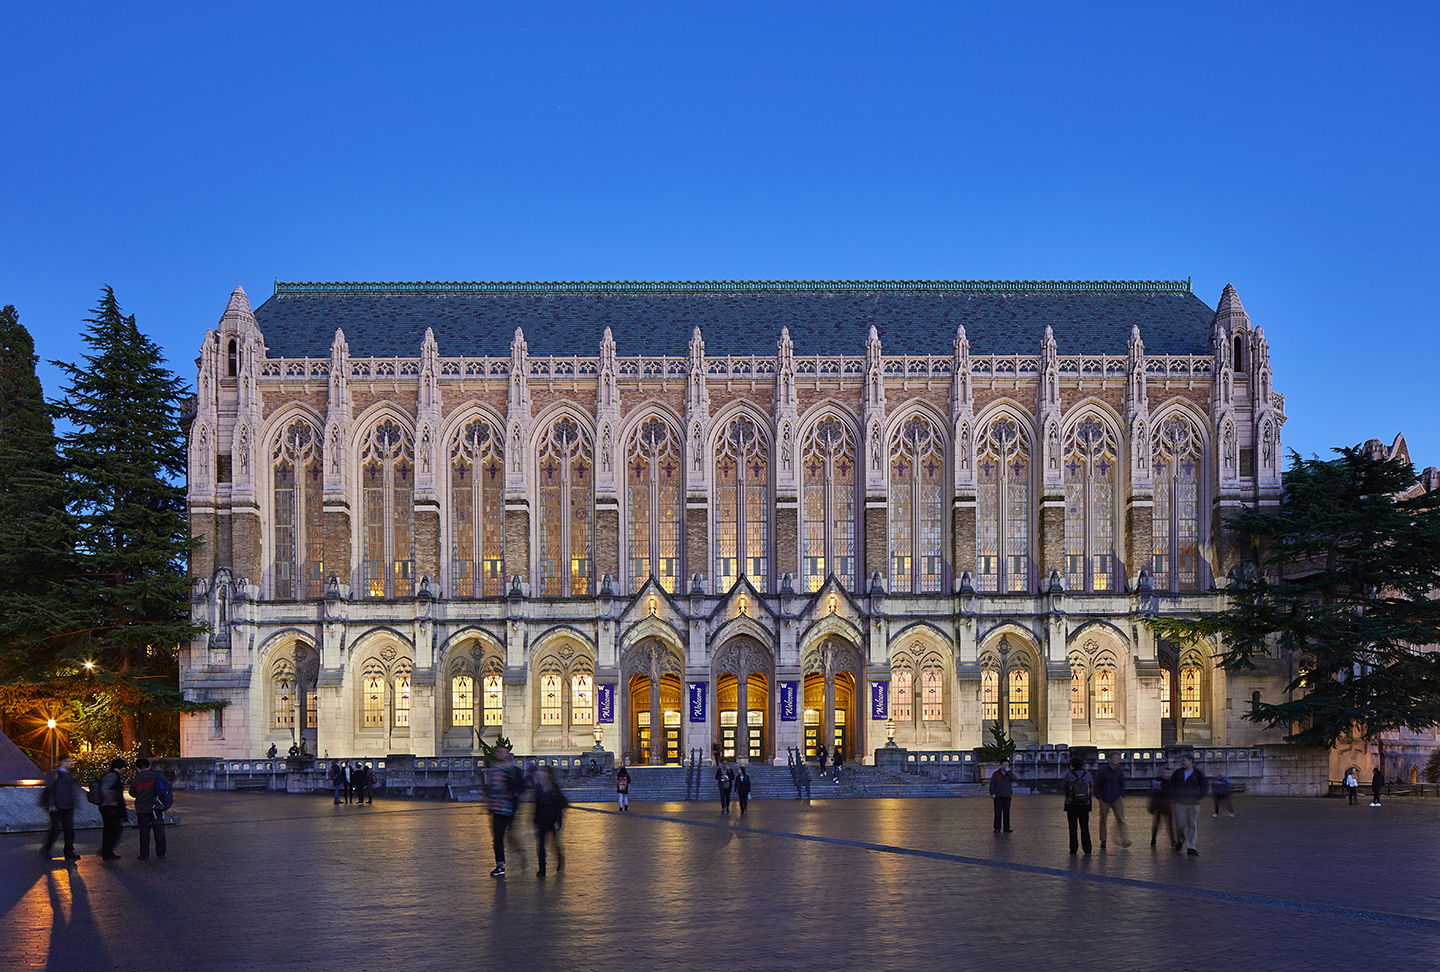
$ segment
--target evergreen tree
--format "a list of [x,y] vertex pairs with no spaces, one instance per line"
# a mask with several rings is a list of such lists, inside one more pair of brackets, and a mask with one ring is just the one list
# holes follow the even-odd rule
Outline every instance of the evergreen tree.
[[40,707],[54,708],[69,692],[56,681],[66,679],[65,664],[56,664],[83,636],[87,625],[75,598],[74,529],[66,510],[66,490],[57,453],[52,419],[35,370],[34,342],[12,305],[0,309],[0,711],[12,718]]
[[70,490],[69,508],[76,525],[76,546],[91,625],[88,648],[94,653],[96,684],[119,711],[124,749],[139,743],[145,753],[144,712],[158,710],[196,711],[214,706],[184,702],[175,680],[177,648],[198,633],[188,616],[188,583],[182,562],[194,543],[188,537],[183,483],[186,470],[185,440],[179,421],[179,398],[185,386],[166,368],[159,347],[137,329],[133,315],[124,317],[111,289],[106,287],[83,338],[91,350],[80,367],[55,361],[69,381],[56,412],[71,427],[62,438],[61,453]]
[[1356,447],[1336,450],[1336,460],[1305,459],[1294,453],[1285,479],[1284,502],[1278,510],[1248,509],[1229,521],[1229,527],[1250,540],[1259,552],[1262,571],[1231,586],[1229,609],[1188,620],[1157,618],[1146,622],[1161,636],[1194,643],[1220,638],[1219,665],[1231,672],[1254,668],[1254,660],[1276,651],[1294,653],[1301,670],[1286,688],[1286,701],[1254,704],[1244,718],[1271,727],[1289,727],[1288,741],[1327,748],[1352,733],[1371,741],[1382,732],[1404,728],[1422,732],[1440,724],[1440,554],[1440,491],[1399,498],[1417,483],[1412,466]]

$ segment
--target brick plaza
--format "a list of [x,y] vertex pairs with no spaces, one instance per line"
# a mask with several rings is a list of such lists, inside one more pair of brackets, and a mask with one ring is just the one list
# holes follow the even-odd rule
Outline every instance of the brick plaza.
[[78,866],[38,860],[36,834],[0,836],[0,969],[102,970],[261,969],[821,969],[1082,968],[1109,969],[1325,969],[1377,965],[1430,967],[1440,952],[1440,849],[1433,838],[1440,802],[1392,800],[1379,810],[1331,799],[1241,798],[1236,819],[1202,816],[1198,860],[1151,847],[1143,800],[1129,799],[1134,845],[1070,858],[1059,799],[1042,796],[1016,797],[1013,835],[992,834],[988,799],[757,801],[746,818],[720,816],[714,803],[635,803],[626,816],[603,804],[576,805],[566,817],[567,870],[537,880],[532,847],[525,867],[511,853],[509,877],[492,880],[488,819],[475,805],[382,799],[367,807],[334,806],[327,796],[180,793],[168,860],[138,862],[135,832],[127,830],[120,861],[104,865],[95,857],[98,831],[80,831]]

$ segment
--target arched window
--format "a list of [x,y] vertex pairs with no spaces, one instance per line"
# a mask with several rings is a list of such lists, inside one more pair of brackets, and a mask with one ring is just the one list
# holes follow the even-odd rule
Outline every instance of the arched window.
[[1087,681],[1085,664],[1080,658],[1071,658],[1071,681],[1070,698],[1071,718],[1075,721],[1085,721],[1087,717],[1086,694]]
[[474,725],[474,679],[468,674],[456,674],[451,679],[451,727],[468,727]]
[[1095,688],[1094,709],[1094,719],[1099,720],[1112,720],[1116,718],[1115,697],[1116,671],[1112,663],[1101,663],[1096,666],[1094,681]]
[[240,364],[240,353],[237,341],[233,338],[228,342],[227,355],[227,377],[237,377]]
[[1244,370],[1243,354],[1244,344],[1242,336],[1238,334],[1233,337],[1233,367],[1236,372]]
[[1201,451],[1199,437],[1192,423],[1181,415],[1174,415],[1157,427],[1153,440],[1154,478],[1154,501],[1152,521],[1153,552],[1152,563],[1153,584],[1157,590],[1176,591],[1196,589],[1199,582],[1199,476]]
[[741,572],[763,593],[767,588],[769,541],[768,451],[763,435],[750,418],[741,415],[729,421],[716,447],[715,470],[715,545],[717,592],[725,592],[735,585]]
[[363,718],[362,725],[366,728],[384,728],[385,691],[385,681],[383,669],[376,665],[368,666],[363,676]]
[[1026,721],[1030,720],[1030,673],[1027,667],[1013,667],[1009,673],[1009,684],[1008,717],[1011,722]]
[[571,725],[589,725],[593,722],[594,711],[593,678],[589,673],[571,675]]
[[1064,470],[1066,505],[1064,542],[1067,589],[1073,591],[1110,591],[1115,587],[1113,546],[1116,461],[1117,450],[1114,437],[1108,426],[1094,415],[1088,415],[1067,432],[1064,449]]
[[313,598],[322,596],[324,581],[323,510],[322,506],[323,470],[318,448],[320,437],[312,425],[304,419],[295,419],[275,438],[272,451],[274,518],[274,596],[278,599]]
[[503,666],[498,658],[492,656],[483,664],[481,681],[482,699],[482,725],[486,727],[503,725],[504,710]]
[[294,667],[287,661],[283,661],[274,668],[272,679],[274,720],[274,727],[280,729],[293,729],[295,725],[296,685],[296,677]]
[[991,659],[988,663],[984,663],[981,672],[981,713],[982,721],[994,722],[999,720],[1000,673],[998,667]]
[[592,450],[589,436],[568,416],[554,422],[542,440],[538,452],[539,488],[539,546],[540,592],[542,596],[584,596],[590,593],[592,569],[592,517],[591,513],[593,478]]
[[892,591],[918,593],[939,592],[942,584],[944,440],[937,428],[925,418],[916,415],[903,422],[890,441],[890,479],[889,498],[890,560],[892,575]]
[[1029,589],[1029,559],[1028,552],[1030,453],[1026,436],[1014,419],[1000,416],[985,428],[977,443],[977,589],[992,592],[1023,592]]
[[1161,705],[1161,718],[1167,720],[1173,718],[1172,685],[1173,673],[1167,668],[1162,670],[1161,691],[1160,699]]
[[1201,686],[1202,672],[1197,660],[1188,660],[1182,664],[1179,676],[1180,685],[1181,719],[1202,719],[1201,704]]
[[627,450],[626,468],[629,529],[629,572],[631,593],[638,591],[652,574],[667,593],[680,593],[682,535],[682,507],[680,438],[678,432],[659,418],[649,418],[631,435]]
[[361,449],[363,572],[366,597],[405,597],[414,594],[413,505],[414,473],[410,435],[394,420],[386,419],[371,429]]
[[944,682],[942,665],[937,657],[928,656],[922,666],[921,675],[921,719],[926,722],[944,722],[943,689]]
[[807,435],[802,452],[803,480],[802,498],[804,523],[803,564],[805,592],[817,592],[831,572],[847,590],[856,590],[856,481],[857,467],[854,441],[846,425],[832,416],[826,416],[813,426]]
[[541,698],[540,702],[541,726],[560,726],[563,720],[562,678],[558,670],[541,674],[540,685]]
[[451,591],[459,597],[504,595],[504,472],[503,435],[486,420],[477,419],[464,425],[451,443],[450,456],[451,486]]
[[561,647],[558,655],[548,655],[540,661],[538,668],[538,704],[541,728],[565,731],[582,727],[587,729],[595,722],[594,705],[594,674],[592,661],[587,655],[576,653],[568,645]]
[[914,691],[912,671],[907,658],[899,658],[892,663],[891,684],[892,701],[891,716],[896,723],[907,724],[913,722],[913,703]]
[[393,684],[394,712],[393,726],[398,729],[410,727],[410,715],[412,696],[412,680],[411,671],[407,668],[395,677]]

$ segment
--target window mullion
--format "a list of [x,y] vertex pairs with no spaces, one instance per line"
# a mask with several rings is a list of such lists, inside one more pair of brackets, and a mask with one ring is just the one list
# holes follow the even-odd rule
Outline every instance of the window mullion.
[[[569,475],[570,469],[569,459],[567,456],[562,466],[562,477],[560,503],[560,534],[559,541],[561,584],[561,596],[571,595],[571,575],[570,538],[571,504],[572,498]],[[563,687],[561,695],[563,701]]]
[[659,488],[657,464],[657,456],[651,454],[649,464],[649,491],[650,501],[649,506],[650,518],[648,534],[650,539],[646,557],[649,569],[649,575],[658,579],[657,559],[660,543],[659,516]]
[[387,597],[395,596],[393,571],[394,551],[394,473],[393,462],[386,462],[383,483],[383,495],[382,508],[384,512],[384,521],[382,525],[383,540],[382,545],[384,560],[381,568],[385,577],[384,589]]

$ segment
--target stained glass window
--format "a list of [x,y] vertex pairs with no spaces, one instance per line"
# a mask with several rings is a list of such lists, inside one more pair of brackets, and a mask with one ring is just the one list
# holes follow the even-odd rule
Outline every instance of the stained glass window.
[[943,435],[933,423],[916,414],[904,421],[891,438],[889,503],[890,555],[893,591],[918,593],[937,592],[941,589],[943,557],[943,484],[945,468]]
[[1064,443],[1065,523],[1064,537],[1066,584],[1070,591],[1109,591],[1115,587],[1113,542],[1116,463],[1117,450],[1114,436],[1107,424],[1092,413],[1069,429]]
[[1072,720],[1082,721],[1087,718],[1086,693],[1086,672],[1082,665],[1072,662],[1071,673],[1070,705]]
[[474,681],[470,675],[457,675],[451,678],[451,725],[457,727],[474,725]]
[[629,569],[630,591],[638,591],[653,573],[660,587],[672,594],[680,592],[682,536],[682,506],[680,437],[678,431],[657,417],[650,417],[633,432],[627,447],[626,466],[629,536]]
[[992,667],[984,667],[981,673],[981,691],[982,721],[999,721],[999,689],[1000,675],[998,670]]
[[[913,722],[913,676],[909,667],[893,667],[891,677],[892,709],[891,707],[892,718],[898,723],[907,724]],[[909,664],[901,661],[900,665],[905,666]]]
[[286,665],[277,669],[273,679],[275,728],[293,728],[295,724],[296,682],[293,668]]
[[1009,718],[1010,722],[1021,721],[1028,721],[1030,717],[1030,671],[1025,668],[1012,668],[1009,673]]
[[457,433],[450,448],[451,504],[451,589],[457,597],[497,596],[505,594],[504,541],[504,471],[503,434],[488,421],[477,419],[466,423]]
[[411,694],[411,675],[407,672],[396,677],[394,681],[394,728],[408,728],[410,724]]
[[769,554],[768,452],[763,433],[749,417],[739,416],[728,422],[716,446],[715,469],[715,574],[719,591],[729,591],[742,572],[762,592],[767,589]]
[[922,670],[922,719],[927,722],[944,722],[943,707],[943,675],[938,663],[927,663]]
[[1162,676],[1160,689],[1161,713],[1162,719],[1173,719],[1172,696],[1172,687],[1173,673],[1167,668],[1162,670]]
[[503,677],[498,674],[485,675],[483,682],[483,717],[485,726],[501,726],[503,722]]
[[1152,518],[1152,578],[1155,589],[1173,591],[1194,590],[1199,582],[1199,492],[1201,448],[1198,435],[1192,423],[1181,415],[1174,415],[1157,426],[1152,442],[1154,502]]
[[588,674],[578,674],[571,677],[571,725],[589,725],[594,721],[593,677]]
[[831,572],[847,590],[856,590],[856,453],[854,440],[847,426],[832,416],[825,416],[811,428],[806,437],[802,451],[803,577],[806,592],[817,592]]
[[555,672],[541,675],[540,686],[540,701],[541,725],[560,726],[563,720],[562,685],[561,676]]
[[1094,715],[1095,719],[1115,719],[1115,670],[1106,664],[1097,668],[1095,675],[1095,694]]
[[1030,457],[1029,444],[1024,431],[1014,419],[1002,416],[987,425],[977,443],[977,549],[976,586],[978,590],[992,592],[1024,592],[1028,590],[1030,570],[1028,554]]
[[369,597],[408,597],[414,594],[413,507],[414,472],[411,440],[408,432],[392,419],[385,419],[370,430],[361,449],[363,577],[365,595]]
[[590,438],[572,418],[562,417],[553,423],[541,443],[538,456],[540,594],[544,596],[583,596],[590,593],[592,569],[592,506],[593,470]]
[[385,695],[383,674],[377,673],[367,673],[363,680],[363,725],[367,728],[378,728],[384,726],[384,707]]
[[1185,719],[1201,719],[1201,672],[1198,665],[1188,664],[1180,669],[1181,717]]
[[314,427],[305,419],[295,419],[276,436],[272,449],[274,516],[274,596],[278,599],[314,598],[322,596],[324,577],[322,488],[323,472],[318,447],[320,438]]

